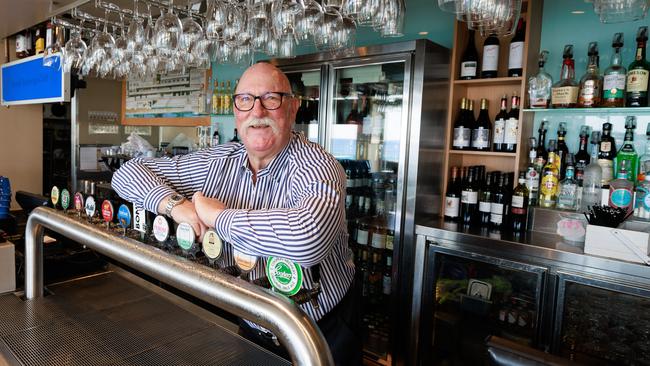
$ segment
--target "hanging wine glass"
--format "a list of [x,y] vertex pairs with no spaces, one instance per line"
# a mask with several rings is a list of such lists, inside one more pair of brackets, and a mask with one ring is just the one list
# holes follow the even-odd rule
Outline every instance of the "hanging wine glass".
[[154,44],[156,48],[156,52],[159,56],[166,57],[173,57],[178,48],[182,34],[183,27],[179,18],[173,11],[173,0],[169,0],[169,7],[167,12],[163,12],[155,22],[154,37]]

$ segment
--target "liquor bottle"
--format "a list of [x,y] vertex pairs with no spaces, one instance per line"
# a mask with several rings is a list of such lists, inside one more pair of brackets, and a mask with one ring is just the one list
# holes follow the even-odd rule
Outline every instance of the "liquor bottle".
[[632,116],[627,116],[625,126],[626,130],[625,135],[624,142],[617,154],[616,163],[616,172],[618,172],[622,165],[623,161],[628,161],[627,166],[627,178],[633,182],[636,182],[636,172],[638,169],[638,155],[636,152],[634,145],[634,131],[636,127],[636,117]]
[[510,210],[510,201],[511,197],[508,186],[509,186],[508,175],[507,173],[502,173],[498,178],[498,182],[494,191],[491,204],[490,226],[495,229],[502,229],[506,222],[506,215]]
[[634,183],[629,180],[628,170],[629,168],[627,159],[622,162],[622,163],[617,175],[617,179],[611,181],[609,189],[609,205],[612,207],[618,207],[626,209],[629,214],[633,209],[633,195]]
[[517,29],[515,34],[510,43],[509,53],[508,68],[508,77],[516,77],[523,76],[523,53],[524,49],[525,29],[525,23],[521,17],[518,22]]
[[488,226],[490,222],[491,204],[493,193],[493,183],[495,178],[495,172],[490,172],[487,176],[485,184],[480,191],[479,198],[479,222],[481,226]]
[[578,182],[580,186],[582,185],[583,175],[586,167],[590,162],[590,156],[587,150],[588,146],[589,130],[588,126],[582,126],[580,132],[579,139],[579,149],[575,156],[575,178]]
[[556,162],[558,164],[558,168],[560,172],[560,179],[564,179],[565,175],[566,167],[566,160],[569,153],[568,147],[566,144],[565,137],[567,132],[566,127],[566,122],[560,122],[557,133],[558,136],[556,153],[558,154],[559,158]]
[[212,136],[211,146],[217,146],[220,142],[220,136],[216,126],[214,132]]
[[385,258],[385,264],[382,279],[382,292],[385,297],[387,297],[391,294],[392,290],[392,255],[387,254]]
[[586,73],[583,76],[580,81],[580,88],[578,100],[578,107],[596,107],[600,106],[601,100],[601,95],[603,84],[603,79],[600,75],[599,70],[599,56],[597,42],[590,42],[588,49],[588,59],[589,59]]
[[566,176],[559,184],[557,204],[556,207],[560,209],[571,210],[577,210],[577,196],[578,184],[574,177],[574,170],[573,155],[569,154],[567,157],[566,172]]
[[496,78],[498,73],[499,53],[499,41],[495,34],[491,34],[484,40],[483,52],[483,56],[481,72],[481,78]]
[[598,147],[600,140],[600,131],[592,131],[590,142],[592,146],[590,161],[589,165],[586,166],[583,176],[582,187],[582,196],[580,210],[584,212],[591,206],[600,204],[601,200],[601,191],[602,169],[598,162]]
[[460,79],[467,80],[473,79],[477,78],[478,64],[478,54],[475,45],[475,31],[470,29],[469,34],[469,39],[461,60],[460,73]]
[[358,109],[358,99],[355,97],[353,97],[352,100],[351,110],[345,120],[346,125],[347,124],[360,124],[360,119]]
[[573,55],[573,45],[566,45],[563,54],[563,61],[560,80],[553,85],[552,88],[551,104],[553,108],[572,108],[576,106],[579,89],[579,85],[575,79],[575,75]]
[[527,204],[530,206],[534,206],[537,205],[539,188],[539,182],[541,170],[540,167],[539,171],[535,165],[537,161],[537,143],[535,137],[530,137],[529,142],[530,146],[529,155],[530,162],[525,173],[525,183],[527,188],[529,192],[529,199]]
[[548,159],[548,154],[545,147],[546,135],[548,123],[547,119],[543,119],[540,124],[538,131],[538,143],[536,153],[536,159],[534,164],[537,171],[540,175]]
[[548,108],[551,100],[551,89],[553,82],[551,75],[546,72],[544,68],[545,64],[547,61],[548,51],[545,50],[540,53],[538,61],[538,73],[528,79],[529,84],[528,91],[530,108]]
[[513,92],[511,103],[511,109],[508,115],[505,128],[503,149],[502,151],[511,153],[516,152],[518,136],[519,116],[519,97]]
[[445,205],[444,216],[445,220],[457,221],[460,213],[461,183],[458,177],[458,167],[455,166],[451,168],[451,177],[448,184],[445,199]]
[[231,82],[229,79],[227,82],[227,86],[224,92],[224,99],[223,112],[225,114],[230,114],[233,112],[232,109],[233,108],[232,103],[232,95]]
[[518,184],[515,188],[512,195],[511,204],[510,215],[511,229],[516,232],[526,231],[528,205],[529,207],[530,195],[529,190],[526,185],[525,172],[520,172],[518,180]]
[[612,123],[604,123],[603,125],[601,139],[599,144],[598,163],[602,169],[602,173],[601,186],[605,188],[608,187],[609,183],[613,178],[614,172],[614,159],[616,156],[616,151],[615,140],[611,135]]
[[461,196],[461,222],[465,225],[470,225],[476,222],[476,220],[478,209],[478,188],[476,184],[475,177],[476,170],[473,166],[468,169],[467,179],[464,186],[462,187]]
[[18,33],[15,37],[15,51],[16,57],[20,59],[21,58],[27,57],[27,47],[26,43],[27,39],[25,33]]
[[219,92],[219,103],[218,101],[219,109],[218,114],[226,114],[226,108],[227,110],[225,96],[226,91],[224,82],[223,81],[220,83]]
[[234,134],[233,138],[229,141],[232,142],[239,143],[240,141],[240,139],[238,137],[238,133],[236,127],[234,130]]
[[650,64],[646,59],[646,43],[648,39],[648,26],[643,26],[638,29],[636,41],[637,41],[637,46],[635,59],[628,68],[627,77],[626,106],[631,107],[643,107],[648,106],[648,82],[650,74]]
[[650,161],[650,124],[648,124],[646,131],[646,145],[644,154],[639,158],[639,167],[637,176],[639,181],[644,181],[647,170],[646,169],[646,163]]
[[548,157],[548,161],[544,168],[541,176],[540,193],[539,201],[541,207],[554,207],[556,202],[559,182],[559,170],[555,160],[559,158],[555,151],[556,144],[555,140],[549,140]]
[[616,33],[613,38],[612,45],[614,52],[611,59],[611,63],[604,73],[604,81],[602,107],[625,107],[626,72],[626,68],[622,66],[622,62],[621,49],[624,44],[624,40],[623,33]]
[[503,151],[503,145],[505,134],[506,122],[508,118],[507,105],[507,95],[504,94],[501,99],[500,106],[500,111],[495,117],[494,129],[493,138],[493,149],[495,152],[499,152]]
[[474,124],[472,112],[472,117],[468,112],[468,101],[466,98],[462,98],[460,104],[460,109],[454,124],[453,139],[452,148],[456,150],[466,150],[470,149],[471,139],[471,130]]
[[490,150],[490,135],[492,128],[491,122],[489,118],[488,109],[488,100],[484,98],[481,101],[479,114],[475,124],[472,129],[472,134],[471,147],[475,150],[486,151]]
[[211,100],[212,106],[213,114],[220,114],[221,102],[221,89],[220,89],[218,80],[215,79],[214,84],[213,90],[212,101]]
[[[642,170],[646,170],[643,175],[644,179],[638,183],[635,189],[635,193],[634,216],[637,218],[646,220],[650,220],[650,171],[647,171],[647,169],[642,167]],[[646,167],[650,170],[650,165]]]
[[52,23],[48,21],[47,23],[46,21],[45,36],[45,48],[46,50],[52,46],[55,39],[54,36],[54,31]]
[[43,33],[44,33],[41,27],[37,27],[36,30],[35,50],[35,54],[40,54],[44,52],[45,48],[45,38]]

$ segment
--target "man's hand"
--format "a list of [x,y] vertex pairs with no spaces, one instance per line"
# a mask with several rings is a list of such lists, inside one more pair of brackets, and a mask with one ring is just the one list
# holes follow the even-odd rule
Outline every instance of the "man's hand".
[[190,201],[187,200],[175,206],[174,206],[171,212],[171,216],[176,223],[182,223],[184,222],[191,225],[199,239],[201,241],[208,228],[203,223],[197,214],[194,204]]
[[205,197],[201,192],[196,192],[192,198],[192,202],[194,205],[197,214],[203,225],[207,226],[209,228],[213,228],[216,219],[219,214],[226,208],[224,204],[220,201],[216,199],[212,198]]

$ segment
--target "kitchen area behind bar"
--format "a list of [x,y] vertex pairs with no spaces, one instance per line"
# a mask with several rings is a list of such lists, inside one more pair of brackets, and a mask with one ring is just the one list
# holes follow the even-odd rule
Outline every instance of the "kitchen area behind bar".
[[[233,249],[217,226],[203,235],[187,222],[177,222],[170,216],[174,205],[194,197],[185,193],[171,199],[163,215],[122,198],[114,178],[121,167],[140,161],[176,161],[226,147],[246,146],[246,134],[239,130],[237,89],[249,66],[268,62],[286,75],[292,93],[280,97],[280,105],[294,99],[297,107],[293,129],[334,159],[344,175],[345,249],[355,270],[348,292],[356,312],[354,326],[363,365],[446,365],[507,364],[650,365],[650,162],[650,105],[648,99],[648,0],[575,2],[556,0],[423,1],[383,0],[377,2],[284,0],[244,2],[216,0],[162,1],[153,0],[69,1],[15,8],[21,14],[1,27],[3,41],[0,164],[0,302],[8,311],[0,317],[0,361],[13,365],[140,364],[252,364],[333,364],[331,346],[313,312],[329,301],[320,268],[273,256],[256,256]],[[262,326],[261,336],[286,347],[283,355],[244,336],[246,318]],[[264,231],[250,233],[264,246]],[[298,284],[289,290],[283,281],[290,277]],[[252,96],[268,111],[265,96]]]

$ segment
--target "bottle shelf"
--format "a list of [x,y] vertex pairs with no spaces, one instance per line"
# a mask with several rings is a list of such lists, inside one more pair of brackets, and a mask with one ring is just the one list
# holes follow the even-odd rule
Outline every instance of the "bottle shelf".
[[505,157],[509,157],[514,158],[518,155],[515,153],[509,153],[489,151],[456,150],[449,150],[449,154],[454,155],[475,155],[482,156]]
[[617,115],[628,114],[626,115],[646,114],[646,113],[650,114],[650,107],[619,107],[615,108],[550,108],[546,109],[536,108],[531,108],[523,109],[523,112],[532,113],[555,114],[580,115],[592,115],[596,114]]
[[221,117],[234,116],[234,114],[233,113],[219,114],[217,114],[213,113],[209,115],[212,117]]
[[523,77],[499,77],[497,78],[476,79],[468,80],[455,80],[452,82],[456,85],[478,85],[482,86],[497,85],[502,85],[506,84],[515,85],[519,84],[523,81]]

